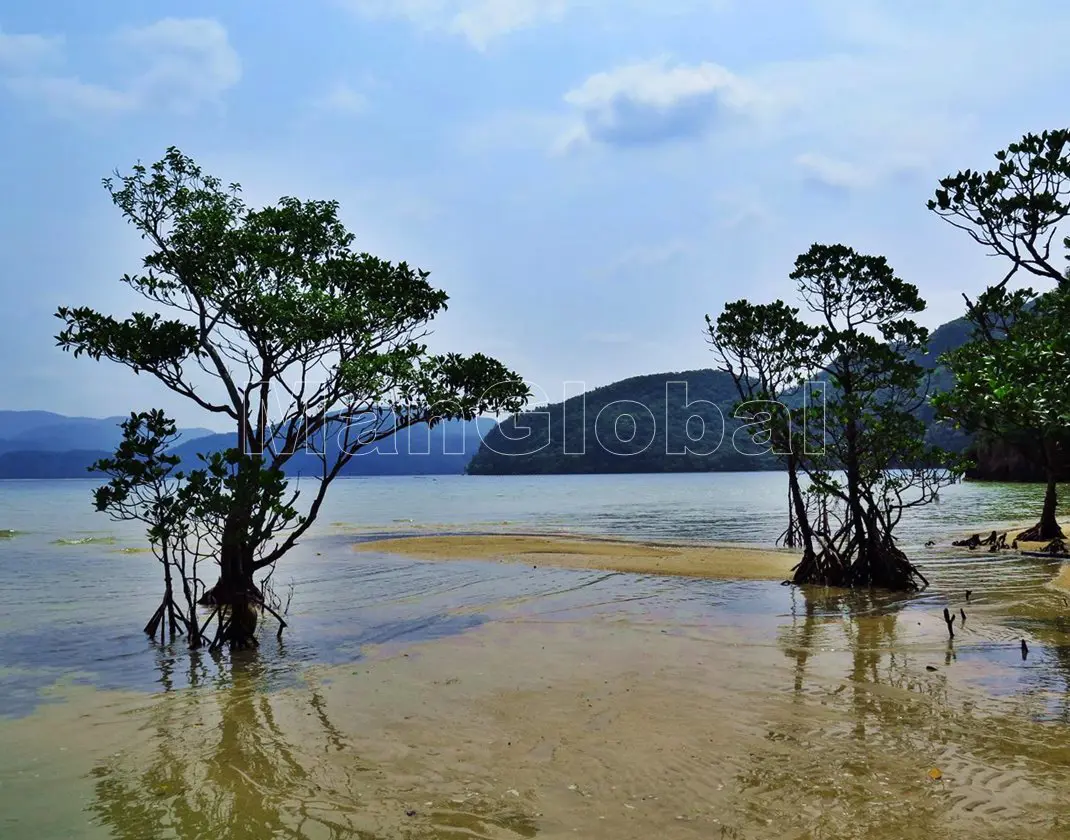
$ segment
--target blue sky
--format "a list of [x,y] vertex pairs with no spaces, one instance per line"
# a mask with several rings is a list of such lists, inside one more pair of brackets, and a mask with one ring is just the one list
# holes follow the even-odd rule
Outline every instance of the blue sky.
[[431,339],[434,348],[488,352],[519,370],[545,399],[560,400],[564,380],[600,385],[631,375],[712,365],[702,334],[703,315],[738,297],[787,297],[792,260],[814,241],[840,242],[885,255],[931,304],[923,320],[932,327],[961,313],[961,295],[1001,276],[1001,265],[923,206],[941,176],[965,167],[987,167],[992,152],[1025,133],[1065,125],[1070,6],[1056,0],[1031,3],[1026,17],[1007,1],[827,0],[348,0],[110,3],[7,1],[0,10],[0,284],[0,408],[36,408],[99,416],[160,405],[189,425],[207,419],[148,380],[106,363],[75,360],[54,347],[55,307],[68,303],[127,313],[140,303],[116,278],[139,267],[142,245],[111,206],[99,179],[177,145],[215,175],[242,183],[248,202],[261,205],[283,195],[337,199],[361,249],[425,267],[452,298]]

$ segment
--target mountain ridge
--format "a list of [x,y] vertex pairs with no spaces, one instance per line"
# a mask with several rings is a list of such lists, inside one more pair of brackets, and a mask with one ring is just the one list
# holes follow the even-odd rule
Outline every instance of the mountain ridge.
[[[126,417],[100,418],[70,418],[47,411],[14,412],[0,411],[0,430],[14,429],[18,434],[10,439],[0,438],[0,445],[13,439],[15,447],[0,447],[0,479],[71,478],[100,477],[87,469],[92,463],[112,455],[121,437],[118,426]],[[470,421],[444,421],[431,430],[424,426],[409,428],[356,454],[339,475],[346,476],[462,474],[468,462],[479,448],[481,435],[496,424],[487,417]],[[198,454],[219,451],[236,446],[238,435],[195,428],[180,431],[181,437],[171,451],[182,459],[181,466],[189,470],[199,466]],[[315,476],[321,473],[321,461],[313,454],[298,451],[286,466],[287,476]],[[76,436],[65,448],[58,429],[93,430],[95,441],[103,440],[104,446],[79,446],[84,438]],[[34,420],[45,423],[48,434],[43,435],[30,425]],[[47,445],[40,448],[34,444],[42,441]]]
[[[562,402],[539,406],[502,422],[484,438],[483,444],[466,469],[472,475],[738,471],[778,469],[781,465],[775,455],[758,453],[740,421],[733,417],[739,394],[729,373],[712,368],[638,375],[595,388]],[[932,330],[926,352],[912,358],[929,373],[929,392],[949,389],[952,384],[951,374],[937,362],[940,355],[969,341],[973,328],[965,318],[957,318]],[[926,439],[954,451],[964,451],[973,443],[970,436],[938,421],[927,401],[917,413],[927,425]],[[720,444],[712,449],[705,439],[712,424],[714,438],[721,428]],[[674,383],[687,383],[686,391],[679,387],[675,400],[671,391]],[[621,440],[621,422],[626,434],[634,444]],[[691,434],[701,426],[702,434],[697,438]]]

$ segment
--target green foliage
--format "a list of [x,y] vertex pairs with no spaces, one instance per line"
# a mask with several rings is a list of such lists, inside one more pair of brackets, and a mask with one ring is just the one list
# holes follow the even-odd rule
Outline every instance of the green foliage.
[[188,539],[195,538],[204,554],[215,555],[220,548],[224,522],[236,507],[258,512],[249,524],[245,538],[260,546],[274,534],[304,520],[293,504],[298,493],[288,490],[285,477],[279,470],[262,465],[262,458],[231,449],[200,456],[202,468],[186,471],[177,469],[181,459],[170,452],[178,437],[174,422],[157,409],[133,414],[122,424],[123,438],[113,456],[96,461],[89,469],[107,475],[110,481],[93,491],[94,507],[119,519],[145,521],[150,542],[159,555],[180,550]]
[[[1053,242],[1060,224],[1070,215],[1070,129],[1029,134],[995,155],[999,165],[985,174],[968,170],[943,180],[928,207],[995,255],[1005,257],[1011,265],[1003,280],[988,289],[974,302],[967,299],[967,317],[976,330],[973,341],[943,356],[955,378],[954,388],[932,400],[939,415],[965,429],[985,435],[989,451],[1009,443],[1044,468],[1048,486],[1044,508],[1034,536],[1048,538],[1062,535],[1055,518],[1057,473],[1070,434],[1070,402],[1067,398],[1070,302],[1067,274],[1053,262]],[[1008,291],[1008,281],[1021,268],[1055,283],[1053,289],[1037,296],[1031,288]],[[1063,246],[1070,249],[1070,238],[1064,238]]]
[[[798,258],[790,275],[814,323],[799,319],[799,310],[780,301],[762,306],[740,301],[728,304],[715,323],[707,316],[710,339],[736,384],[742,407],[752,399],[780,399],[790,406],[788,430],[774,422],[754,432],[779,444],[777,451],[787,465],[793,521],[788,534],[797,528],[805,548],[795,582],[913,588],[920,575],[895,546],[893,532],[905,508],[930,503],[941,486],[955,480],[964,466],[960,458],[926,441],[926,423],[917,415],[924,398],[927,331],[911,319],[925,307],[916,287],[899,279],[883,257],[861,254],[846,246],[816,244]],[[825,512],[831,503],[836,510],[835,527],[811,523],[815,511],[804,502],[795,471],[802,469],[810,478],[809,494]],[[790,399],[808,377],[826,383],[825,398],[817,407]]]
[[[198,574],[198,563],[214,545],[204,546],[206,532],[203,519],[197,515],[198,499],[193,483],[184,482],[182,473],[176,470],[180,458],[167,452],[178,438],[175,424],[159,410],[132,414],[122,425],[123,437],[113,457],[98,460],[88,469],[109,475],[110,481],[94,491],[94,503],[98,511],[107,512],[115,519],[139,521],[145,523],[153,553],[164,568],[165,588],[163,601],[145,629],[151,638],[162,625],[161,642],[168,627],[173,641],[180,630],[186,635],[192,648],[201,644],[201,629],[196,614],[196,601],[202,584]],[[175,600],[174,580],[177,576],[187,603],[184,610]]]
[[[115,205],[150,247],[141,272],[121,277],[127,286],[173,317],[136,313],[123,320],[82,307],[61,307],[56,314],[65,325],[56,338],[63,350],[97,359],[105,358],[151,376],[208,411],[231,418],[238,434],[238,449],[204,458],[204,468],[180,478],[181,515],[218,526],[227,595],[252,593],[252,574],[285,554],[315,519],[329,484],[358,451],[412,425],[522,408],[529,393],[519,376],[487,356],[431,355],[423,341],[431,320],[445,309],[448,295],[430,285],[428,272],[355,250],[355,238],[340,221],[338,202],[286,198],[259,210],[244,205],[238,184],[225,185],[173,147],[161,161],[103,181]],[[125,504],[123,494],[142,481],[156,486],[174,465],[159,447],[175,430],[160,414],[148,414],[106,465],[114,479],[97,497],[103,507]],[[337,447],[319,447],[320,479],[303,514],[287,498],[283,467],[289,458],[339,428]]]
[[99,460],[88,469],[110,476],[110,481],[93,492],[94,504],[98,511],[110,513],[118,519],[137,519],[147,523],[150,542],[156,547],[172,536],[181,537],[186,533],[186,515],[175,492],[179,474],[174,473],[180,459],[166,451],[178,438],[174,422],[164,416],[163,411],[154,411],[133,414],[122,424],[123,438],[112,457]]
[[951,391],[934,396],[933,402],[939,413],[965,429],[1003,436],[1029,434],[1056,440],[1070,430],[1070,330],[1070,295],[1059,289],[1034,298],[1032,290],[1026,289],[1010,293],[1002,289],[991,289],[986,294],[984,301],[990,338],[981,333],[974,341],[946,354],[945,361],[955,376],[955,386]]
[[125,363],[135,372],[176,366],[198,352],[196,328],[177,321],[166,321],[158,314],[133,313],[129,319],[120,321],[85,307],[72,308],[60,307],[56,313],[68,325],[57,338],[65,349],[71,349],[76,358],[84,353],[95,360],[104,358]]
[[925,370],[917,359],[924,354],[929,332],[908,317],[925,309],[917,288],[896,276],[884,257],[863,255],[843,245],[816,245],[799,257],[790,276],[798,285],[800,296],[819,321],[814,348],[817,365],[830,384],[825,408],[826,434],[823,441],[832,469],[854,462],[863,481],[870,485],[884,481],[888,466],[899,464],[912,465],[940,464],[947,461],[946,453],[925,443],[925,425],[915,412],[924,401]]
[[715,323],[707,314],[706,321],[710,340],[745,399],[779,399],[784,393],[798,386],[813,370],[816,360],[815,347],[819,334],[817,328],[802,322],[797,318],[799,310],[778,300],[770,304],[752,304],[744,300],[727,303]]
[[[527,394],[518,376],[484,355],[431,357],[421,340],[428,322],[446,308],[447,295],[429,284],[429,273],[354,250],[355,237],[340,222],[337,202],[282,198],[276,205],[257,210],[245,207],[238,188],[206,174],[174,147],[152,167],[136,165],[130,175],[104,180],[114,203],[152,248],[141,273],[122,277],[123,282],[154,303],[177,312],[174,320],[137,313],[122,321],[84,308],[62,307],[56,314],[66,325],[57,337],[59,345],[75,354],[109,359],[155,376],[173,390],[235,420],[244,443],[264,439],[269,430],[256,411],[268,396],[259,383],[286,383],[293,389],[281,423],[331,411],[350,413],[404,398],[406,418],[419,423],[431,418],[430,404],[439,403],[450,411],[444,417],[471,417],[475,412],[519,409]],[[194,389],[189,376],[194,365],[217,384],[212,397],[201,383]],[[294,423],[292,446],[304,445],[300,423]]]
[[1060,129],[1025,136],[995,154],[997,166],[985,173],[968,169],[943,179],[927,206],[951,224],[965,231],[970,237],[993,253],[1009,259],[1011,266],[1003,284],[1020,268],[1058,282],[1063,282],[1065,272],[1052,263],[1052,245],[1059,226],[1070,214],[1070,129]]
[[786,458],[792,495],[799,494],[796,478],[797,462],[796,454],[805,447],[806,409],[800,388],[815,374],[819,358],[818,342],[819,330],[797,318],[799,310],[778,300],[770,304],[753,304],[744,300],[727,303],[715,323],[707,314],[706,321],[709,342],[721,358],[722,368],[734,381],[739,398],[730,415],[754,425],[751,437],[755,444],[768,444],[771,452]]

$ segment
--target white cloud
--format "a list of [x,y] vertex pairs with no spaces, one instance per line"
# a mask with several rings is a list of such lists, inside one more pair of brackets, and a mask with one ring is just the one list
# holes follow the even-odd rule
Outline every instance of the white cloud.
[[566,6],[565,0],[467,0],[454,14],[450,23],[450,29],[464,36],[475,48],[484,49],[495,38],[516,31],[544,23],[556,22],[564,17]]
[[708,62],[695,65],[671,65],[665,57],[654,60],[623,65],[612,70],[592,75],[578,87],[566,93],[564,100],[580,112],[582,125],[571,127],[562,142],[567,147],[584,141],[603,142],[613,145],[638,145],[701,135],[714,123],[720,109],[739,111],[747,106],[751,97],[745,82],[720,65]]
[[133,110],[138,107],[137,98],[129,92],[118,90],[105,86],[84,82],[76,77],[25,76],[11,79],[7,82],[8,89],[25,99],[46,104],[54,112],[65,115],[89,112],[100,114],[115,114]]
[[219,22],[209,19],[185,19],[167,18],[142,28],[128,28],[119,33],[116,40],[120,48],[132,50],[145,64],[146,69],[135,79],[133,87],[140,101],[146,105],[151,104],[188,112],[203,104],[216,103],[224,92],[237,84],[241,77],[241,60],[229,42],[227,31]]
[[[663,58],[620,65],[577,80],[558,115],[571,119],[543,149],[557,154],[593,145],[619,149],[690,141],[693,151],[720,162],[764,157],[764,168],[789,168],[786,174],[848,190],[867,190],[896,179],[931,173],[953,164],[984,128],[978,117],[995,102],[1018,97],[1044,79],[1055,77],[1067,67],[1065,52],[1054,47],[1070,36],[1070,14],[1020,16],[993,0],[979,4],[974,15],[965,0],[949,0],[946,5],[910,2],[908,8],[879,0],[815,0],[812,6],[794,11],[799,29],[817,26],[823,51],[785,60],[775,53],[756,51],[744,62],[729,64],[715,51],[679,64]],[[1037,43],[1035,62],[999,63],[1006,43]],[[745,26],[734,18],[727,25]]]
[[375,19],[393,18],[405,20],[420,30],[446,33],[463,37],[476,49],[485,50],[492,41],[517,31],[560,22],[576,11],[595,11],[603,16],[616,18],[637,14],[671,17],[696,11],[721,12],[731,6],[734,0],[334,0],[338,4],[363,17]]
[[313,101],[313,105],[316,109],[346,115],[358,115],[364,113],[370,104],[367,95],[345,82],[337,82],[322,95]]
[[81,76],[28,73],[7,80],[7,87],[21,97],[39,102],[61,115],[96,114],[113,114],[144,109],[170,110],[188,114],[205,105],[219,104],[223,94],[241,79],[241,61],[229,42],[225,28],[215,20],[167,18],[141,28],[125,28],[115,35],[112,42],[116,55],[131,68],[124,84],[109,84],[84,80]]
[[63,38],[56,36],[44,36],[36,34],[9,34],[0,29],[0,70],[17,73],[34,71],[43,65],[55,63],[62,60],[63,52]]
[[[994,24],[991,14],[984,22],[958,19],[937,10],[930,12],[936,20],[917,20],[886,5],[858,0],[821,0],[816,7],[832,41],[844,46],[811,58],[757,62],[744,71],[709,61],[690,65],[670,64],[665,58],[628,64],[592,75],[563,97],[577,117],[548,147],[553,153],[595,143],[610,147],[652,146],[678,140],[703,140],[710,153],[722,159],[759,152],[793,166],[808,179],[845,189],[869,189],[890,178],[936,166],[953,150],[968,142],[976,128],[974,113],[994,97],[1012,95],[1029,78],[1025,64],[993,71],[993,55],[1000,54],[999,40],[1009,30]],[[1006,21],[1020,43],[1035,40],[1041,28],[1050,27],[1069,35],[1067,21],[1025,22],[1016,18]],[[1033,78],[1055,69],[1031,68]]]
[[614,71],[597,73],[590,77],[578,88],[566,94],[565,101],[582,108],[601,107],[611,104],[621,98],[626,98],[640,105],[661,108],[669,108],[690,97],[703,96],[718,90],[731,90],[736,78],[724,68],[707,62],[693,67],[683,66],[669,67],[666,58],[617,67]]
[[808,176],[821,183],[838,188],[851,189],[865,187],[871,185],[875,179],[875,172],[844,160],[813,153],[805,153],[795,157],[795,163],[806,171]]
[[445,32],[463,37],[476,49],[483,50],[495,39],[519,30],[561,20],[569,7],[566,0],[338,0],[346,7],[362,16],[370,18],[402,18],[421,30]]

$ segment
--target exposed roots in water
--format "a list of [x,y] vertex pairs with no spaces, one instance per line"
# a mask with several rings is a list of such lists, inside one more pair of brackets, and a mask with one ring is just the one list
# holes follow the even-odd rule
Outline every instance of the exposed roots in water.
[[1065,535],[1058,524],[1047,524],[1042,521],[1018,535],[1017,540],[1020,542],[1045,542],[1058,539],[1060,540],[1065,539]]
[[997,552],[1009,548],[1017,548],[1017,543],[1016,539],[1009,547],[1007,543],[1007,532],[998,534],[994,529],[987,538],[981,539],[979,534],[974,534],[967,539],[952,541],[953,547],[963,547],[973,550],[981,546],[988,546],[990,552]]
[[168,592],[144,628],[144,632],[151,638],[155,640],[158,634],[161,645],[167,643],[168,639],[173,642],[180,636],[186,636],[189,640],[189,646],[194,649],[200,646],[202,637],[196,624],[196,616],[187,617],[174,599],[172,593]]
[[821,548],[805,556],[796,567],[792,582],[798,585],[813,585],[842,588],[880,588],[899,591],[916,591],[928,586],[928,581],[921,572],[891,540],[861,542],[855,537],[847,538],[848,528],[843,526],[839,533],[831,538],[825,533],[813,532],[813,540]]
[[198,603],[204,606],[213,606],[213,610],[200,631],[203,635],[214,617],[216,621],[216,630],[208,649],[215,652],[226,645],[232,650],[252,649],[259,646],[256,634],[260,612],[267,612],[279,622],[277,638],[281,639],[283,631],[288,625],[282,616],[269,605],[261,589],[250,581],[239,587],[227,585],[220,581],[203,595]]

